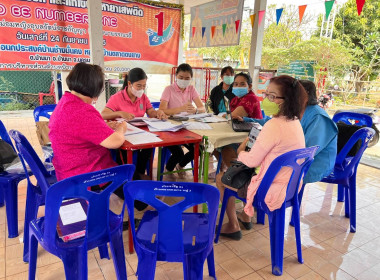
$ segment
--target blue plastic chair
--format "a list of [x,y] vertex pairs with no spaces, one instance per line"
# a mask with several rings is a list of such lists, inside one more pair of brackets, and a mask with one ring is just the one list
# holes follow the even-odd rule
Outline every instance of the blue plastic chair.
[[[299,205],[297,195],[301,179],[308,169],[314,159],[314,155],[318,148],[317,146],[308,148],[291,151],[284,154],[278,157],[272,162],[262,180],[254,199],[253,205],[257,210],[257,222],[263,224],[265,220],[265,214],[267,214],[269,221],[272,273],[277,276],[282,275],[283,269],[284,234],[285,222],[285,210],[289,207],[293,207],[293,218],[295,222],[295,234],[296,238],[298,259],[299,263],[303,263],[301,243]],[[274,179],[279,171],[285,166],[293,169],[287,188],[286,198],[281,208],[271,211],[268,208],[265,202],[266,195]],[[226,188],[224,192],[222,205],[219,222],[214,243],[218,242],[220,233],[227,204],[230,197],[234,197],[246,203],[246,199],[238,196],[236,191]],[[301,164],[296,162],[305,159]]]
[[34,150],[24,135],[15,130],[10,130],[10,136],[14,139],[16,148],[18,152],[20,159],[23,164],[25,172],[27,172],[26,163],[28,164],[33,174],[37,180],[37,184],[35,185],[31,182],[29,176],[27,176],[27,191],[25,215],[24,232],[24,245],[23,258],[24,262],[28,262],[29,258],[29,246],[28,242],[29,230],[29,224],[31,220],[36,219],[39,207],[40,206],[45,204],[45,196],[49,187],[57,181],[55,175],[50,175]]
[[[7,172],[5,171],[0,173],[0,207],[4,207],[4,200],[6,207],[6,211],[8,230],[8,238],[13,238],[18,236],[18,183],[26,178],[25,173],[19,173]],[[1,139],[9,144],[16,151],[5,127],[0,119],[0,135]]]
[[44,117],[48,119],[50,119],[51,114],[54,110],[56,108],[56,104],[48,104],[50,105],[45,105],[39,106],[34,109],[33,114],[36,123],[37,122],[40,120],[40,117]]
[[[131,228],[134,229],[134,200],[140,200],[154,207],[158,211],[147,211],[144,215],[137,231],[132,231],[134,244],[138,258],[137,279],[154,280],[156,261],[183,262],[184,280],[192,280],[203,279],[203,264],[207,257],[209,275],[216,279],[213,248],[212,242],[214,233],[220,195],[218,190],[214,187],[206,184],[181,182],[133,181],[125,184],[124,189],[125,198],[131,223]],[[182,213],[188,208],[203,203],[207,203],[209,214],[193,213]],[[183,200],[171,206],[159,200],[156,196],[181,197]]]
[[151,104],[154,109],[158,109],[160,105],[160,102],[151,102]]
[[[371,117],[367,115],[353,112],[341,112],[336,114],[335,114],[332,119],[335,123],[341,121],[349,125],[353,125],[362,126],[372,127],[373,121]],[[338,186],[338,191],[337,200],[341,202],[345,201],[344,200],[344,191],[343,187]]]
[[[104,170],[75,176],[60,181],[53,185],[46,191],[45,216],[31,221],[29,235],[30,252],[29,271],[29,279],[34,280],[36,271],[37,255],[38,243],[48,252],[58,257],[63,261],[66,279],[74,279],[83,280],[88,278],[87,255],[87,251],[99,247],[107,248],[107,243],[110,243],[117,279],[127,279],[123,242],[122,229],[124,210],[118,215],[109,210],[109,199],[112,192],[132,178],[135,166],[131,165],[123,165]],[[67,242],[64,242],[58,237],[56,228],[59,215],[59,210],[63,200],[72,198],[80,198],[86,200],[89,205],[87,214],[86,233],[84,237]],[[102,192],[98,193],[93,192],[87,187],[110,183]]]

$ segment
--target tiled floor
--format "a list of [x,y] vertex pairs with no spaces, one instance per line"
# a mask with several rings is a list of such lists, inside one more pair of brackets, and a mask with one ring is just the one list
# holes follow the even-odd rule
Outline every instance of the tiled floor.
[[[357,187],[357,230],[355,234],[349,232],[349,221],[344,216],[344,203],[336,203],[336,186],[321,184],[309,184],[305,191],[301,212],[302,241],[304,264],[299,264],[297,260],[296,247],[293,228],[286,226],[285,233],[284,272],[282,277],[276,277],[271,274],[271,269],[268,222],[265,226],[255,224],[253,229],[249,231],[243,231],[244,236],[241,241],[231,241],[221,238],[220,242],[214,246],[215,250],[216,273],[219,280],[236,279],[248,280],[257,279],[380,279],[380,184],[378,179],[380,175],[380,170],[361,165],[358,170]],[[0,280],[7,279],[18,280],[27,279],[28,265],[22,262],[22,239],[25,202],[25,183],[21,182],[19,189],[19,238],[8,239],[5,212],[5,207],[0,208]],[[62,264],[60,260],[39,248],[37,275],[38,280],[49,279],[65,279]],[[112,261],[100,259],[97,250],[88,252],[89,279],[116,279]],[[1,119],[8,129],[16,129],[25,134],[37,151],[41,152],[35,133],[33,117],[21,118],[1,115]],[[182,265],[177,263],[158,263],[156,271],[156,279],[163,279],[172,280],[183,279]],[[127,233],[124,237],[126,256],[128,279],[137,279],[134,275],[137,265],[137,254],[127,254]],[[207,264],[203,273],[207,276]],[[39,213],[43,216],[43,208]],[[187,179],[191,180],[190,173]]]

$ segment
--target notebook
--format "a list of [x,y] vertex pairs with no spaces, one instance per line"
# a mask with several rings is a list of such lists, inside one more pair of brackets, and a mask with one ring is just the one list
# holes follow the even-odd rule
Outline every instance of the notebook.
[[59,215],[58,219],[57,228],[58,236],[65,242],[83,237],[85,236],[86,228],[87,216],[88,204],[86,200],[81,199],[80,198],[63,201],[59,211]]
[[230,108],[230,103],[227,97],[224,97],[226,109],[226,111],[229,116],[231,120],[232,129],[237,132],[250,132],[253,126],[254,126],[253,122],[248,122],[240,121],[236,119],[232,119]]

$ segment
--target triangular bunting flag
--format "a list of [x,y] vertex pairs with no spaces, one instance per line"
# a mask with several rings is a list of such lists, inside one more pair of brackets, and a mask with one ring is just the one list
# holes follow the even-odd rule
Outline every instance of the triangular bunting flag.
[[213,39],[215,32],[216,26],[211,26],[211,36]]
[[205,34],[206,27],[202,27],[202,39],[204,36],[204,32]]
[[276,9],[276,18],[277,26],[279,22],[283,11],[283,8],[279,8],[281,9]]
[[240,20],[236,20],[235,23],[235,33],[238,33],[240,22]]
[[262,20],[263,20],[265,14],[265,10],[262,10],[258,12],[259,18],[258,24],[260,25]]
[[255,20],[255,18],[256,14],[252,14],[251,16],[250,14],[251,24],[252,28],[253,28]]
[[299,23],[301,23],[304,15],[304,13],[306,9],[307,5],[303,5],[299,6]]
[[334,0],[330,0],[332,1],[326,1],[325,4],[326,16],[326,20],[327,20],[332,9],[334,2]]
[[195,33],[196,27],[192,27],[192,37],[194,37]]
[[223,33],[223,37],[225,35],[225,31],[226,31],[227,24],[226,23],[222,25]]
[[360,15],[362,11],[362,9],[365,3],[365,0],[356,0],[358,14],[360,17]]

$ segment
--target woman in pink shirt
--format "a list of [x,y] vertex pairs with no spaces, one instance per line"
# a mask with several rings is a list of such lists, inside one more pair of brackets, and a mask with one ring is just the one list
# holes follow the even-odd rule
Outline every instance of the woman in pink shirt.
[[[178,66],[176,72],[176,82],[171,85],[166,87],[161,97],[159,109],[163,110],[168,115],[173,115],[181,113],[187,113],[192,114],[203,113],[205,112],[205,108],[195,87],[190,85],[193,74],[191,66],[185,63]],[[181,170],[194,158],[194,148],[192,144],[190,145],[183,145],[189,150],[185,155],[181,146],[170,146],[169,148],[172,155],[169,159],[166,165],[166,171],[172,172],[174,169]],[[179,176],[183,178],[186,174],[180,171]],[[196,106],[192,106],[194,102]]]
[[[231,198],[228,202],[226,213],[229,221],[222,226],[221,235],[236,240],[240,240],[242,236],[240,229],[239,220],[247,230],[252,227],[251,221],[254,211],[252,205],[254,197],[263,177],[267,171],[270,164],[275,158],[289,151],[306,147],[305,144],[304,134],[300,123],[301,115],[307,101],[307,94],[299,81],[289,76],[282,75],[271,79],[264,96],[277,107],[277,112],[272,119],[265,124],[252,148],[249,152],[244,151],[248,140],[248,138],[242,143],[238,149],[238,160],[252,168],[261,166],[257,175],[252,177],[251,182],[244,188],[238,190],[239,196],[247,198],[247,202],[242,213],[237,217],[235,206],[235,199]],[[265,198],[265,201],[271,211],[280,208],[285,199],[287,186],[291,173],[291,168],[284,168],[278,173]],[[223,195],[225,187],[232,188],[224,185],[221,181],[222,174],[218,174],[217,179],[217,186]]]
[[[165,113],[161,110],[155,110],[152,106],[148,98],[144,92],[146,88],[147,76],[143,69],[139,68],[134,68],[129,71],[125,78],[122,90],[111,96],[101,114],[105,120],[112,120],[118,118],[123,118],[127,120],[130,120],[136,117],[142,117],[146,114],[151,118],[166,119],[167,117]],[[144,149],[138,151],[136,170],[134,175],[134,179],[146,179],[145,170],[152,153],[152,149]],[[126,163],[126,153],[123,153],[124,161]]]
[[70,92],[66,92],[58,103],[50,119],[49,126],[50,130],[49,135],[51,141],[54,154],[53,162],[58,180],[62,180],[68,177],[109,168],[118,165],[112,159],[109,149],[115,149],[120,147],[124,142],[124,136],[127,126],[125,122],[119,123],[110,123],[114,129],[107,125],[93,105],[104,88],[104,74],[101,66],[82,63],[76,64],[67,77],[66,82],[69,88]]

